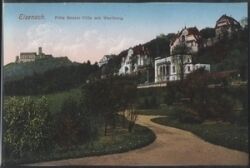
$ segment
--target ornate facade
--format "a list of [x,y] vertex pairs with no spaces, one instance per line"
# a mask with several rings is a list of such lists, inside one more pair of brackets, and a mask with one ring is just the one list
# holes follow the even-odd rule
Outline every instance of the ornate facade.
[[[202,38],[199,31],[196,27],[192,27],[188,28],[185,27],[185,28],[181,30],[182,31],[178,33],[176,38],[170,43],[170,56],[161,59],[157,58],[155,60],[155,83],[170,81],[180,80],[181,76],[181,73],[183,73],[184,77],[188,74],[197,69],[203,67],[208,71],[210,71],[210,65],[208,64],[193,64],[192,61],[192,55],[198,52],[201,47],[203,46],[202,42]],[[179,46],[180,45],[185,45],[188,49],[185,54],[179,55],[181,54],[176,54],[174,51],[175,47]]]
[[202,39],[198,29],[196,27],[192,27],[186,28],[185,26],[185,28],[181,30],[182,31],[178,33],[176,38],[170,43],[170,55],[172,55],[175,47],[183,43],[189,48],[190,48],[190,53],[194,53],[198,52],[198,51],[202,46]]
[[147,66],[151,64],[151,59],[149,55],[149,50],[143,46],[140,45],[133,48],[130,48],[128,51],[127,56],[122,58],[121,67],[119,70],[119,75],[123,75],[128,74],[135,73],[143,69]]

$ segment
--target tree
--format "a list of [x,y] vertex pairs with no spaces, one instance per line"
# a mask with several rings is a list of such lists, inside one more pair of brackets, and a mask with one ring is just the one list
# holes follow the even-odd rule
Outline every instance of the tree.
[[84,111],[82,111],[80,107],[78,102],[71,97],[66,98],[64,101],[60,111],[60,114],[55,114],[56,128],[55,130],[56,134],[56,143],[61,146],[69,148],[69,147],[89,141],[95,138],[97,134],[97,130],[96,125],[92,122],[95,118],[91,118],[90,114],[89,114]]
[[216,29],[207,27],[203,29],[200,31],[200,33],[202,37],[202,38],[207,39],[215,37],[215,30]]
[[101,80],[93,81],[84,85],[82,90],[82,94],[81,105],[84,111],[88,113],[93,114],[96,118],[101,117],[104,125],[104,135],[107,135],[108,128],[116,128],[116,118],[119,111],[125,111],[129,105],[133,104],[136,96],[136,84],[130,79],[126,77],[122,78],[123,77],[110,77]]
[[132,132],[133,129],[135,125],[135,121],[137,120],[138,114],[137,114],[133,105],[129,105],[127,108],[126,118],[128,121],[128,131],[131,132]]
[[243,28],[248,27],[248,17],[243,17],[240,21],[240,23]]
[[[181,82],[183,81],[184,77],[185,69],[185,65],[188,61],[187,60],[189,56],[189,55],[186,54],[190,54],[190,48],[184,43],[182,43],[178,45],[173,49],[172,54],[173,54],[172,58],[176,68],[177,74],[179,77]],[[191,59],[190,57],[189,59]]]
[[51,146],[51,132],[49,131],[51,122],[50,117],[47,99],[43,97],[35,101],[29,97],[21,98],[12,97],[5,101],[4,108],[4,125],[5,127],[4,138],[3,138],[7,153],[11,157],[16,157],[21,158],[36,152],[39,151],[43,151],[49,149]]

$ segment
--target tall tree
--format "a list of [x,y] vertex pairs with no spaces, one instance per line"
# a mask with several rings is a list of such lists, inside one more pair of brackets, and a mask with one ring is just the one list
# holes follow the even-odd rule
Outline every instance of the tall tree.
[[182,43],[178,45],[173,49],[172,54],[173,54],[172,58],[176,68],[177,74],[179,77],[182,82],[184,78],[184,76],[186,63],[188,62],[188,59],[192,59],[189,57],[191,57],[190,52],[190,48],[184,43]]

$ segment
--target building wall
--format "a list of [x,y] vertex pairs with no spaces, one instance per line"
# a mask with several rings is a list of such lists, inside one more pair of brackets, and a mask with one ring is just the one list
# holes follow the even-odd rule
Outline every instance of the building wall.
[[139,71],[137,70],[142,67],[150,64],[150,57],[146,54],[139,54],[135,55],[133,50],[132,48],[128,50],[128,53],[126,57],[123,57],[123,58],[121,62],[121,68],[119,70],[119,75],[127,74],[131,74],[131,73]]
[[100,67],[108,63],[109,59],[107,56],[104,56],[99,62],[98,64],[99,66]]
[[51,55],[47,55],[42,52],[42,47],[39,47],[38,50],[38,54],[35,52],[30,52],[20,53],[20,57],[18,56],[16,56],[16,63],[29,62],[30,62],[34,61],[38,59],[49,58],[54,57]]
[[[194,53],[198,52],[199,48],[199,45],[196,39],[193,35],[186,35],[186,31],[182,31],[184,32],[180,35],[180,37],[175,40],[173,44],[174,45],[170,45],[170,53],[172,56],[174,48],[184,42],[187,46],[188,47],[190,48],[190,53]],[[183,40],[182,37],[186,38],[185,39],[185,41],[181,41]]]
[[[155,62],[155,83],[167,81],[171,81],[180,80],[180,73],[179,66],[180,60],[178,63],[178,60],[175,60],[174,61],[174,56],[169,56],[171,57],[168,57],[160,59],[156,59]],[[184,73],[184,77],[188,74],[202,67],[206,68],[205,69],[205,70],[210,71],[210,65],[208,64],[192,64],[192,56],[190,55],[184,55],[183,58]],[[181,56],[177,57],[177,58],[181,58],[179,57]],[[176,56],[175,58],[176,59]]]
[[121,68],[119,70],[119,75],[126,74],[130,74],[132,71],[132,59],[133,51],[134,50],[130,49],[129,48],[128,53],[126,57],[123,57],[121,64]]
[[35,61],[36,57],[36,53],[21,53],[20,56],[19,62],[30,62]]

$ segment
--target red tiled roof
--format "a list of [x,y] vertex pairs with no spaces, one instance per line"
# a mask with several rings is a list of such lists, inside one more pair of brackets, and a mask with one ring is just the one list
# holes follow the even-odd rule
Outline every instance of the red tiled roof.
[[228,25],[233,25],[240,26],[240,23],[238,21],[231,17],[226,15],[222,15],[216,22],[216,26],[214,27],[217,27],[218,23],[222,21],[220,20],[224,20],[222,19],[226,20]]
[[238,70],[230,70],[226,71],[214,72],[210,72],[210,76],[216,78],[223,78],[228,77],[234,74],[238,73]]
[[201,36],[199,30],[198,31],[197,27],[192,27],[186,28],[186,27],[180,31],[177,35],[176,37],[175,37],[171,40],[170,45],[172,45],[176,39],[180,37],[183,31],[186,30],[188,31],[188,35],[193,35],[197,41],[198,42],[202,41],[201,40]]

